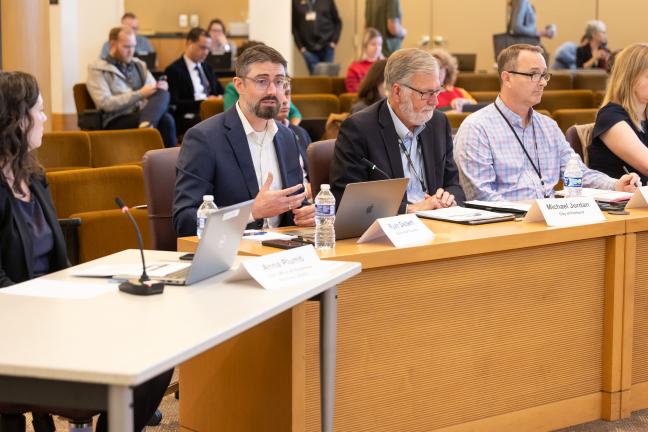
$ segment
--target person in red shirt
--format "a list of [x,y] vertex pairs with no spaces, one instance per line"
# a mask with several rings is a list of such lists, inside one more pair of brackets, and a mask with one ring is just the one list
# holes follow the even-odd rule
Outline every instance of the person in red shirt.
[[478,102],[464,89],[454,86],[458,73],[458,66],[456,58],[443,49],[435,49],[430,51],[439,64],[439,79],[445,90],[437,96],[438,102],[436,108],[442,111],[450,111],[461,112],[464,104],[474,104]]
[[363,36],[362,49],[362,53],[360,59],[351,63],[347,71],[345,82],[347,92],[355,93],[358,92],[360,83],[376,60],[382,59],[382,36],[379,31],[374,28],[367,28]]

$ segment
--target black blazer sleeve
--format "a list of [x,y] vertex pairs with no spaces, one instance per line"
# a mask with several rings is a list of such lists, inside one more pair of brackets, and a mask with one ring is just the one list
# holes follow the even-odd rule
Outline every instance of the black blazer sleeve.
[[[168,66],[165,70],[167,77],[169,87],[170,99],[170,103],[176,106],[176,111],[180,114],[191,112],[199,112],[200,101],[194,101],[193,85],[190,77],[183,60],[181,59]],[[186,69],[183,72],[182,68]]]
[[210,85],[210,95],[218,96],[224,94],[224,90],[222,86],[216,77],[211,67],[205,63],[202,63],[203,70]]

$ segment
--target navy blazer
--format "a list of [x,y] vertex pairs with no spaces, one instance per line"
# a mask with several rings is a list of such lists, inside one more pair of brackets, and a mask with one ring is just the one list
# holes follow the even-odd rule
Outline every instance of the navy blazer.
[[[32,252],[32,237],[26,221],[22,218],[22,214],[17,207],[16,199],[6,183],[0,186],[0,288],[30,279],[34,277],[32,266],[33,257]],[[46,221],[52,231],[54,243],[54,247],[50,254],[50,271],[56,271],[67,267],[68,263],[64,239],[52,202],[48,187],[45,181],[42,177],[41,179],[33,179],[30,189],[33,199],[37,200],[41,207]]]
[[[190,74],[183,56],[181,57],[168,66],[165,70],[169,86],[170,100],[170,104],[175,105],[176,109],[174,113],[176,117],[183,117],[185,113],[199,113],[200,105],[201,101],[194,100],[194,89]],[[209,95],[222,95],[224,92],[222,86],[216,78],[212,69],[204,62],[200,64],[210,87]]]
[[[260,190],[246,136],[235,105],[225,112],[209,118],[188,130],[184,137],[177,163],[177,171],[173,213],[174,226],[178,236],[191,236],[196,234],[196,213],[204,195],[213,195],[216,204],[219,208],[235,204],[255,198]],[[278,130],[274,138],[274,143],[283,189],[303,183],[303,175],[299,159],[299,151],[297,142],[293,133],[278,122]],[[280,226],[294,225],[291,211],[281,214]],[[261,228],[263,221],[259,219],[248,227]]]
[[[335,146],[334,154],[330,168],[330,184],[337,203],[341,200],[346,184],[351,183],[378,180],[384,180],[385,176],[377,170],[372,171],[361,161],[363,157],[370,161],[392,178],[403,178],[404,174],[398,140],[398,136],[385,99],[347,118],[342,124]],[[450,125],[445,115],[441,111],[436,111],[419,136],[424,166],[426,183],[429,193],[433,194],[440,187],[454,195],[457,203],[461,205],[466,198],[461,186],[453,155],[453,145]],[[407,194],[405,194],[402,201],[399,212],[404,214],[407,202]]]

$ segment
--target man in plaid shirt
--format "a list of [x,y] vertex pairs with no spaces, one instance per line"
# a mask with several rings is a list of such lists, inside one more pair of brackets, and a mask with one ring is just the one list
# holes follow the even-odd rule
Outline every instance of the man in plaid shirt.
[[[534,111],[532,107],[540,102],[544,88],[551,77],[547,70],[541,47],[520,44],[511,46],[501,52],[498,58],[498,70],[501,82],[500,94],[494,103],[469,116],[460,127],[454,141],[455,149],[454,154],[462,185],[468,199],[491,201],[516,201],[552,197],[554,187],[562,177],[568,162],[575,153],[554,120]],[[639,177],[635,173],[624,175],[618,180],[586,167],[579,159],[583,176],[583,187],[632,192]]]

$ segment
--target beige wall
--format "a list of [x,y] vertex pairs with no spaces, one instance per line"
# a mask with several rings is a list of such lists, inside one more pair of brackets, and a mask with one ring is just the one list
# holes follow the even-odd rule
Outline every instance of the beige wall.
[[[506,0],[401,0],[403,15],[403,24],[409,32],[404,42],[405,47],[415,47],[423,36],[442,37],[444,47],[452,52],[477,53],[477,69],[492,71],[494,62],[492,43],[492,34],[504,31],[506,26]],[[579,41],[588,20],[598,18],[608,23],[609,44],[612,49],[621,48],[629,43],[646,40],[644,20],[648,13],[648,2],[643,0],[534,0],[538,23],[541,27],[554,22],[558,27],[557,37],[553,40],[543,40],[545,47],[551,52],[566,41]],[[166,2],[163,8],[150,8],[150,0],[125,0],[125,9],[134,11],[140,18],[140,25],[144,30],[157,31],[178,31],[178,13],[199,13],[202,26],[213,16],[219,16],[227,22],[247,20],[247,1],[233,2],[198,0],[184,0],[180,2]],[[343,21],[343,30],[335,61],[341,64],[342,75],[355,56],[364,24],[364,0],[337,0],[338,9]],[[307,74],[304,62],[300,54],[294,49],[294,74],[298,76]],[[290,31],[289,23],[278,24],[276,28]],[[618,11],[633,11],[623,13]]]
[[124,0],[125,10],[133,12],[138,16],[140,29],[145,32],[175,32],[185,30],[180,28],[178,20],[179,14],[198,14],[200,26],[206,27],[212,18],[221,18],[227,26],[230,22],[246,21],[248,17],[248,0],[189,0],[154,2],[150,0]]

